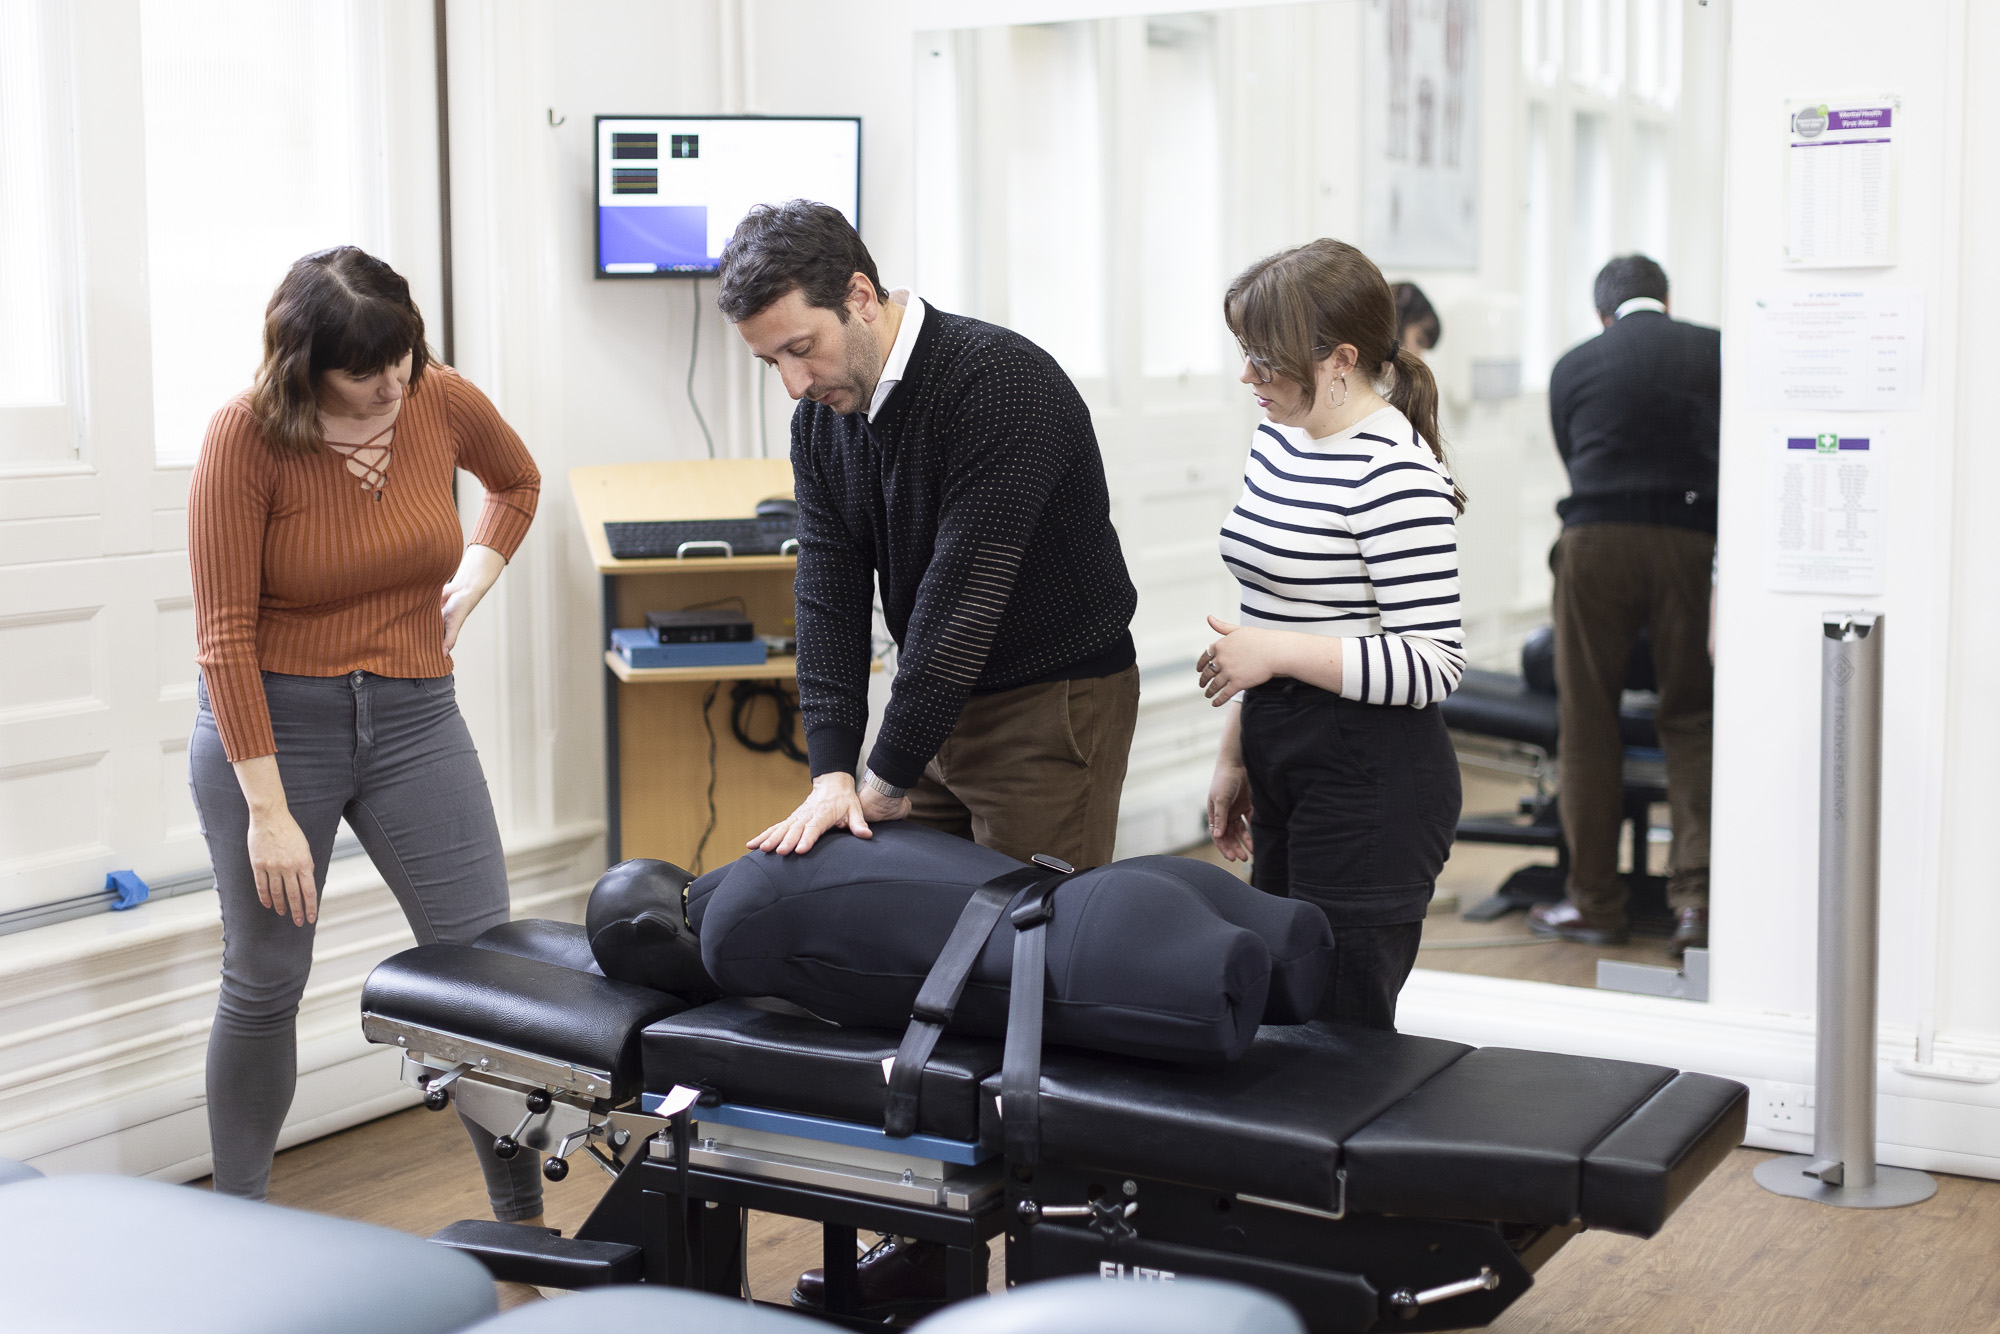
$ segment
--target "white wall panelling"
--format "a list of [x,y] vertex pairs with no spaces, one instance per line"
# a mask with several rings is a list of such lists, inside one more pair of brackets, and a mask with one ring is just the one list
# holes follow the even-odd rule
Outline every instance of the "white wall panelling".
[[[0,1010],[9,1020],[0,1034],[0,1156],[28,1160],[49,1171],[111,1171],[185,1180],[209,1170],[203,1078],[205,1046],[216,994],[221,937],[215,897],[205,893],[158,901],[126,913],[99,915],[0,938]],[[357,1001],[363,979],[376,962],[414,943],[398,903],[364,858],[335,862],[323,895],[313,971],[299,1017],[300,1090],[281,1143],[296,1143],[414,1102],[413,1092],[396,1083],[395,1058],[361,1039]],[[506,840],[516,914],[579,919],[601,838],[601,824],[585,823]]]

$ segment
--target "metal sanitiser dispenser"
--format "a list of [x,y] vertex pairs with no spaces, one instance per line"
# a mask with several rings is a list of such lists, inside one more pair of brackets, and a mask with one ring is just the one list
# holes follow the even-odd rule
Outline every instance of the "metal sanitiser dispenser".
[[1823,616],[1819,856],[1817,1022],[1814,1153],[1775,1158],[1757,1166],[1754,1177],[1770,1191],[1846,1207],[1889,1207],[1920,1202],[1935,1193],[1935,1181],[1926,1173],[1876,1164],[1877,982],[1883,650],[1883,616],[1873,612],[1829,612]]

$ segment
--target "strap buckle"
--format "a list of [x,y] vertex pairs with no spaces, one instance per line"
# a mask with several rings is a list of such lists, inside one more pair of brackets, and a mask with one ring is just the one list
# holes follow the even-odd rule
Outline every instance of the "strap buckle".
[[921,993],[911,1012],[911,1022],[932,1024],[942,1028],[950,1024],[955,1014],[955,1005],[939,1006],[925,1004]]
[[[1023,899],[1010,915],[1010,920],[1017,931],[1024,931],[1051,921],[1053,914],[1052,896],[1063,881],[1056,877],[1048,877],[1030,887]],[[1034,863],[1064,876],[1074,874],[1074,867],[1059,858],[1039,853],[1030,858]]]

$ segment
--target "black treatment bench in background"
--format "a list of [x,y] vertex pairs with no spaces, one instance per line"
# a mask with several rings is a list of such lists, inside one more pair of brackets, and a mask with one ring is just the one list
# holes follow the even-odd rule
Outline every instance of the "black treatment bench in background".
[[[1530,633],[1522,645],[1520,674],[1470,668],[1440,707],[1466,762],[1532,779],[1536,792],[1521,799],[1515,811],[1464,815],[1457,824],[1457,841],[1555,849],[1555,865],[1534,864],[1515,870],[1492,894],[1461,913],[1466,920],[1486,921],[1564,898],[1569,856],[1553,784],[1559,750],[1559,716],[1552,628],[1543,625]],[[1620,731],[1626,749],[1622,799],[1623,819],[1629,831],[1631,854],[1625,876],[1630,893],[1631,928],[1636,935],[1670,937],[1676,920],[1665,899],[1666,878],[1649,873],[1646,860],[1651,830],[1650,806],[1666,800],[1663,756],[1654,724],[1657,697],[1649,643],[1643,631],[1633,651],[1620,713]]]

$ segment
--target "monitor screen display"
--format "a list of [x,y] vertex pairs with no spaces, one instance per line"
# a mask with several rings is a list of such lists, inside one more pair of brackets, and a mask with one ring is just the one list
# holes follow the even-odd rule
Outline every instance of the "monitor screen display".
[[856,117],[599,117],[596,121],[597,273],[605,278],[715,274],[722,249],[747,211],[754,205],[803,198],[834,205],[859,229],[860,118]]

